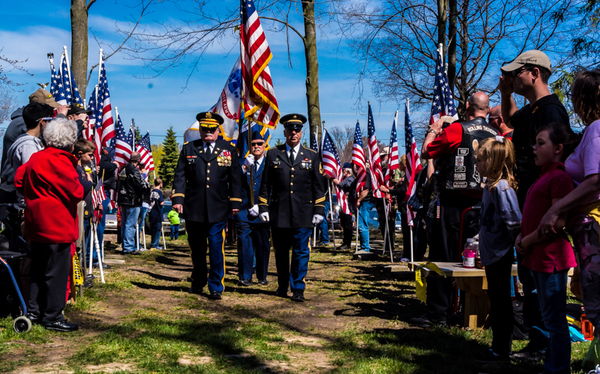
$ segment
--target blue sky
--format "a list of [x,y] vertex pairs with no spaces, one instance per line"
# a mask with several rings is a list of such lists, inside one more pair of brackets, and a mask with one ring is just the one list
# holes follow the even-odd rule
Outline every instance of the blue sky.
[[[216,102],[231,69],[237,58],[236,40],[232,32],[232,37],[214,45],[203,58],[198,71],[193,74],[185,88],[192,60],[198,56],[192,56],[179,66],[168,70],[156,78],[139,78],[151,76],[154,72],[143,68],[143,62],[119,53],[106,61],[107,73],[113,109],[117,107],[124,123],[130,123],[132,118],[144,133],[149,130],[153,145],[161,141],[171,124],[179,137],[193,123],[196,113],[207,110]],[[47,52],[54,53],[57,65],[64,45],[71,51],[69,0],[49,1],[32,0],[26,3],[18,2],[3,2],[3,21],[0,25],[1,54],[11,59],[28,60],[22,64],[33,76],[16,71],[8,72],[9,78],[23,84],[16,95],[18,105],[26,105],[29,94],[37,89],[37,83],[49,83],[50,75]],[[321,115],[327,127],[355,125],[357,118],[366,134],[366,103],[357,109],[357,97],[356,78],[359,64],[346,43],[328,35],[326,29],[318,33],[319,76]],[[273,55],[270,67],[281,114],[295,112],[306,113],[305,80],[305,63],[302,43],[296,35],[290,33],[291,51],[291,68],[288,58],[285,34],[265,30]],[[117,46],[123,38],[115,31],[116,25],[126,29],[129,20],[137,18],[138,10],[127,6],[127,2],[112,0],[98,0],[90,9],[89,26],[103,43]],[[403,107],[393,102],[381,102],[371,99],[378,138],[387,143],[395,110],[400,109],[399,144],[403,144]],[[170,2],[163,2],[154,7],[152,13],[143,19],[143,27],[156,28],[158,22],[179,23],[182,15]],[[99,46],[90,33],[89,46],[89,66],[97,63]],[[428,113],[414,113],[412,122],[427,121]],[[238,4],[237,0],[214,2],[220,7],[232,7]],[[282,137],[282,126],[273,132],[274,137]],[[365,84],[366,99],[370,96],[369,82]],[[89,81],[97,81],[97,69]],[[302,29],[301,21],[296,20],[294,25]],[[93,88],[91,83],[88,87],[87,97]],[[0,129],[8,124],[2,123]]]

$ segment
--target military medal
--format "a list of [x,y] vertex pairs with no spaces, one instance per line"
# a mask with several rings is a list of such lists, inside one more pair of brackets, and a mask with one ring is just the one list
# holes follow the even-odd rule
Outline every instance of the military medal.
[[231,166],[231,153],[228,151],[222,151],[220,155],[217,158],[218,167],[219,166],[223,166],[227,167]]

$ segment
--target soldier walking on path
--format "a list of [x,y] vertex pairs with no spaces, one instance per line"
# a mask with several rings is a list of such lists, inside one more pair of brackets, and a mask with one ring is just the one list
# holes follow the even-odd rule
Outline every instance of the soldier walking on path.
[[[223,122],[223,118],[216,113],[205,112],[197,114],[196,118],[200,124],[200,139],[185,143],[181,151],[174,177],[173,209],[185,217],[193,266],[191,288],[190,293],[200,294],[208,282],[209,299],[221,299],[224,290],[225,260],[224,250],[225,228],[229,215],[238,215],[241,204],[241,172],[236,151],[231,144],[223,140],[218,139],[219,127]],[[206,261],[207,241],[209,250],[210,270],[207,283],[207,265]]]
[[[316,152],[301,145],[302,128],[307,118],[299,114],[288,114],[280,120],[285,129],[286,143],[268,151],[267,153],[259,195],[259,204],[260,218],[265,222],[270,222],[275,251],[278,280],[277,296],[287,297],[288,285],[293,293],[291,301],[304,302],[305,278],[307,273],[310,250],[309,241],[313,226],[323,221],[325,194],[323,188],[321,160]],[[291,269],[290,270],[289,250],[292,249]]]

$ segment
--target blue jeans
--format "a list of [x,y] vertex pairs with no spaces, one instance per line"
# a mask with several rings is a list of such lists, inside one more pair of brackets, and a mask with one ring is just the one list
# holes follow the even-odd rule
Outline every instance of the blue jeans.
[[329,242],[329,237],[328,226],[327,217],[329,213],[330,207],[330,203],[329,201],[325,201],[324,208],[324,217],[323,221],[316,227],[321,231],[320,238],[319,237],[321,243],[328,244]]
[[142,206],[140,209],[140,217],[138,223],[138,234],[140,237],[141,239],[142,231],[142,230],[145,224],[145,220],[148,210],[149,209]]
[[100,220],[97,224],[97,229],[98,241],[102,247],[104,233],[105,229],[106,220],[106,216],[108,213],[108,206],[110,202],[110,201],[107,197],[102,203],[103,208],[103,212],[102,216]]
[[136,250],[136,224],[138,221],[140,214],[141,207],[125,206],[121,206],[122,212],[122,232],[123,252],[128,253],[132,252]]
[[370,213],[374,205],[371,201],[362,201],[359,207],[358,228],[359,233],[360,249],[364,251],[370,252],[371,248],[369,242],[369,230],[368,221]]
[[162,222],[158,222],[152,223],[152,221],[150,225],[151,233],[151,248],[158,248],[160,245],[161,230],[162,226]]
[[171,225],[170,234],[170,239],[178,239],[179,235],[179,233],[180,225],[178,224],[176,225]]
[[[84,219],[84,229],[85,245],[87,264],[85,265],[89,264],[90,249],[92,248],[93,240],[91,236],[92,236],[92,232],[91,228],[90,219]],[[93,263],[97,263],[98,261],[97,253],[94,249],[92,253],[93,259]]]
[[566,298],[567,276],[568,270],[550,272],[546,273],[531,271],[536,285],[541,310],[545,327],[549,333],[550,339],[549,347],[547,353],[543,373],[546,374],[563,373],[570,374],[571,343],[569,330],[567,322],[565,317],[567,312],[566,307],[567,302]]

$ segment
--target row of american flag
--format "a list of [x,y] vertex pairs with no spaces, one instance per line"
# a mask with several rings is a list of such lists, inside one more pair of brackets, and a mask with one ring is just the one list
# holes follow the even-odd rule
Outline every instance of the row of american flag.
[[[103,149],[114,149],[114,161],[118,162],[120,169],[127,164],[134,150],[140,153],[142,162],[146,167],[146,171],[154,171],[155,169],[152,153],[149,133],[142,137],[139,143],[135,144],[135,133],[133,125],[126,130],[115,107],[115,112],[117,120],[115,126],[112,109],[105,64],[103,60],[102,50],[100,50],[100,57],[98,82],[95,86],[86,107],[85,103],[82,99],[70,68],[66,45],[62,54],[59,70],[55,69],[52,55],[49,56],[51,75],[50,92],[58,103],[62,105],[76,105],[91,111],[89,118],[88,128],[84,130],[83,137],[93,142],[96,147],[94,158],[98,163]],[[106,200],[106,194],[102,183],[98,183],[92,194],[93,205]],[[114,207],[114,191],[109,191],[112,206]]]
[[[382,167],[371,107],[369,102],[368,109],[368,152],[371,166],[367,169],[367,160],[363,145],[360,126],[358,120],[356,125],[351,159],[357,170],[356,177],[357,181],[356,196],[362,190],[367,179],[367,171],[370,175],[373,196],[377,198],[383,198],[384,194],[381,190],[381,185],[390,188],[393,174],[399,169],[399,151],[397,139],[397,131],[398,111],[396,111],[392,124],[387,168],[384,175]],[[442,116],[448,115],[458,120],[458,116],[446,74],[443,68],[441,53],[438,51],[430,124],[436,121]],[[406,167],[405,176],[408,186],[404,201],[408,202],[416,192],[416,178],[422,167],[410,120],[409,100],[405,105],[405,135]],[[322,145],[320,150],[315,134],[311,134],[311,148],[321,153],[323,164],[323,171],[333,179],[342,180],[342,169],[339,155],[330,134],[323,128],[323,136]],[[336,186],[337,199],[341,209],[345,214],[350,214],[347,198],[342,190]],[[407,203],[407,222],[411,225],[416,215],[411,206]]]

